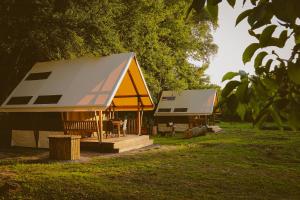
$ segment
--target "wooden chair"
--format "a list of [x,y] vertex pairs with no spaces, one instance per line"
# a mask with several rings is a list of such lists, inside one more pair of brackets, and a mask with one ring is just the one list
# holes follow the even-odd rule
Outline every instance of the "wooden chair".
[[103,129],[105,132],[106,137],[107,139],[109,134],[110,136],[113,132],[113,124],[111,120],[106,120],[108,121],[103,121]]

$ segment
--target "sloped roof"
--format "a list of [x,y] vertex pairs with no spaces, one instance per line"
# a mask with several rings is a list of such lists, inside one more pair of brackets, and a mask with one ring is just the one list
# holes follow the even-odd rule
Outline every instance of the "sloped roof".
[[177,116],[200,115],[209,115],[213,113],[217,100],[217,94],[216,90],[212,89],[205,89],[201,90],[187,90],[176,92],[178,91],[163,91],[161,97],[154,115],[157,116]]
[[152,110],[154,105],[141,70],[137,61],[134,53],[121,53],[99,58],[93,57],[84,57],[75,59],[37,63],[33,67],[0,107],[0,111],[5,112],[51,112],[74,111],[81,111],[104,110],[112,105],[115,110],[137,110],[139,97],[145,110]]

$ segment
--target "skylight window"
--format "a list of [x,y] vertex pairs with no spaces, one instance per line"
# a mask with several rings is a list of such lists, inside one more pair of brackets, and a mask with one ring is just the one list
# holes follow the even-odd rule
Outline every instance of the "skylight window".
[[174,112],[187,112],[188,108],[174,108]]
[[11,97],[10,99],[7,103],[7,105],[24,105],[28,104],[32,97],[33,96],[20,96],[18,97]]
[[163,99],[161,100],[170,101],[175,100],[176,97],[174,96],[165,96],[161,98]]
[[171,108],[160,108],[159,107],[158,112],[171,112]]
[[38,96],[38,97],[34,103],[35,104],[57,104],[62,96],[63,95],[40,95],[42,96]]
[[29,81],[32,80],[41,80],[46,79],[50,76],[51,72],[42,72],[38,73],[33,73],[29,74],[25,80]]

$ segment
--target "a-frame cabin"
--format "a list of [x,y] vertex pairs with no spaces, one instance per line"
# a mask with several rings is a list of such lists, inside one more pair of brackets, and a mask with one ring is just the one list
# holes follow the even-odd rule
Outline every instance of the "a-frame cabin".
[[[134,119],[128,119],[127,126],[129,132],[137,135],[141,135],[143,111],[150,111],[154,109],[154,104],[152,100],[140,67],[134,53],[123,53],[99,58],[91,57],[86,57],[68,60],[45,62],[35,64],[29,72],[8,97],[4,102],[0,108],[0,112],[14,112],[12,119],[17,128],[12,127],[12,143],[19,141],[21,136],[26,139],[34,137],[36,146],[46,141],[40,142],[41,138],[46,138],[52,134],[76,134],[88,138],[94,135],[99,143],[103,143],[106,138],[107,134],[103,134],[113,130],[109,130],[110,124],[116,127],[119,138],[122,119],[117,118],[119,112],[136,112]],[[51,122],[47,123],[47,119],[53,118],[58,116],[61,123],[61,128],[57,127],[52,132]],[[47,147],[46,143],[43,147]]]

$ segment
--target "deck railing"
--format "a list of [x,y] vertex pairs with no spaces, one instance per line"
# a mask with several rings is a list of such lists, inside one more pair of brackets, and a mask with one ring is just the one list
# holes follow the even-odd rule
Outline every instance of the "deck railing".
[[88,132],[96,132],[97,130],[97,122],[95,121],[64,121],[64,129],[65,131],[69,131]]
[[[96,132],[98,131],[97,126],[97,122],[95,121],[87,121],[79,120],[73,121],[73,120],[71,121],[64,121],[63,123],[65,132],[75,132],[79,133],[90,132]],[[127,122],[127,134],[137,134],[137,127],[136,120],[134,119],[128,119]],[[103,122],[103,131],[109,130],[108,129],[108,127],[104,120]]]
[[137,127],[136,120],[134,119],[128,119],[127,122],[127,134],[137,134]]

